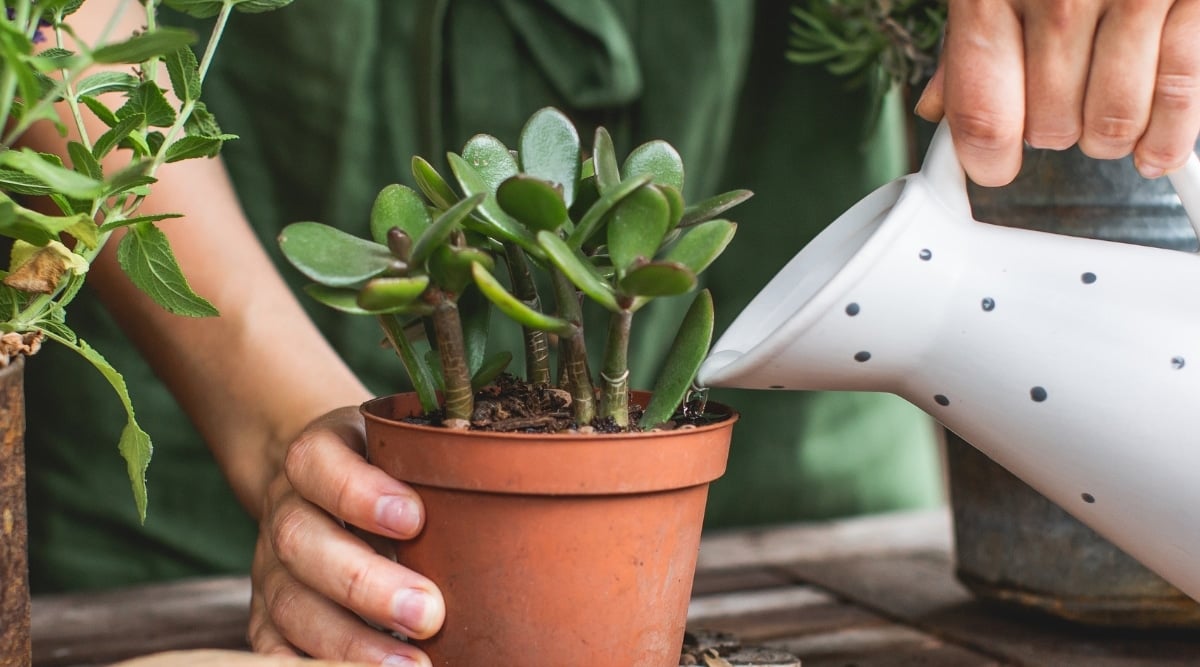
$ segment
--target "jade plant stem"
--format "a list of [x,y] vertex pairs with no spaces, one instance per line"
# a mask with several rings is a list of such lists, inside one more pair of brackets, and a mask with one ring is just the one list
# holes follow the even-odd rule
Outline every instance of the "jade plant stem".
[[564,357],[560,360],[565,378],[566,387],[572,397],[573,416],[578,424],[585,425],[591,422],[596,416],[594,388],[587,368],[587,351],[585,342],[581,308],[578,294],[573,284],[559,271],[551,271],[560,317],[576,325],[576,330],[574,335],[562,339],[560,348]]
[[450,420],[463,420],[467,422],[471,419],[474,406],[470,372],[466,362],[465,347],[460,316],[457,304],[440,289],[429,289],[426,299],[433,306],[432,323],[435,331],[437,347],[444,380],[444,401],[445,419]]
[[[536,311],[541,311],[540,299],[525,252],[512,243],[504,243],[506,261],[513,289],[513,294],[527,306]],[[531,384],[551,384],[550,358],[548,336],[546,332],[522,326],[525,355],[526,377]]]
[[619,427],[629,427],[629,389],[628,348],[633,314],[631,310],[623,308],[610,315],[608,336],[606,340],[603,370],[601,374],[601,400],[599,412],[601,417],[610,417]]

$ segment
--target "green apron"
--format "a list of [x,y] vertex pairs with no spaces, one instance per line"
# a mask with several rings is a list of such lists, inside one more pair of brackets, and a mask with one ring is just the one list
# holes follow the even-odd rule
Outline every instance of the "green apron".
[[[403,2],[392,0],[300,0],[280,12],[234,16],[203,94],[225,129],[242,137],[223,152],[245,210],[262,240],[294,288],[304,281],[280,259],[274,240],[279,228],[295,220],[321,220],[361,234],[375,193],[388,182],[412,183],[408,168],[412,154],[439,157],[478,131],[496,135],[511,146],[529,113],[551,103],[575,118],[585,138],[598,123],[610,129],[621,154],[650,137],[670,140],[685,156],[689,199],[740,186],[757,193],[731,216],[741,224],[733,245],[708,273],[723,327],[803,244],[851,203],[903,169],[897,108],[872,123],[865,95],[818,71],[785,63],[786,4],[712,0],[470,0]],[[36,592],[112,586],[193,575],[247,571],[257,528],[240,508],[196,432],[165,389],[89,293],[72,305],[71,324],[125,374],[142,423],[157,446],[149,471],[149,519],[139,526],[116,444],[124,416],[100,376],[69,353],[49,345],[28,367],[31,574]],[[884,395],[713,391],[712,396],[741,410],[727,475],[712,488],[708,527],[817,518],[922,506],[940,502],[937,460],[930,420],[899,399]],[[319,326],[375,393],[404,389],[399,362],[379,345],[375,321],[338,315],[301,297]],[[646,386],[688,300],[683,298],[657,304],[635,322],[633,386]],[[496,339],[512,338],[499,326]]]

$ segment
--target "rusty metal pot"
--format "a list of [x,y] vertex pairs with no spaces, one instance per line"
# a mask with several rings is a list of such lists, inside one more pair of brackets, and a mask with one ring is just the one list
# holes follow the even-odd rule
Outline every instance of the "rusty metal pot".
[[28,568],[24,434],[25,423],[23,378],[24,358],[19,356],[0,370],[0,667],[29,667],[31,662],[30,615],[31,610]]

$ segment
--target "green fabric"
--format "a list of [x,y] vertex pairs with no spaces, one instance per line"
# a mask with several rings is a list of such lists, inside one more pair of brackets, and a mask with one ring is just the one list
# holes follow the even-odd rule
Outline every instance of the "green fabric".
[[[409,159],[417,153],[437,159],[445,148],[457,149],[474,132],[489,132],[512,145],[530,112],[551,103],[569,112],[587,137],[598,123],[609,128],[621,153],[652,137],[673,142],[685,157],[689,198],[736,186],[756,190],[756,198],[736,210],[739,237],[709,273],[723,327],[812,235],[870,189],[902,171],[896,108],[872,125],[863,92],[852,92],[820,71],[785,63],[786,4],[713,0],[424,0],[300,0],[280,13],[234,16],[204,95],[227,131],[240,135],[223,153],[247,213],[276,262],[275,235],[285,223],[313,218],[361,233],[375,193],[388,182],[410,182]],[[53,345],[29,365],[30,562],[35,591],[47,592],[248,569],[256,528],[238,507],[188,420],[105,314],[85,295],[71,312],[71,323],[126,375],[142,422],[157,446],[149,472],[149,520],[139,528],[116,446],[122,414],[98,374]],[[894,396],[863,394],[755,393],[713,390],[713,396],[741,410],[727,476],[713,487],[708,516],[710,527],[833,516],[937,503],[936,458],[928,419]],[[401,390],[399,362],[379,345],[374,321],[343,317],[302,299],[322,329],[374,391]],[[640,313],[632,355],[635,385],[646,385],[688,301],[676,298]],[[280,262],[282,273],[298,288],[303,280]]]

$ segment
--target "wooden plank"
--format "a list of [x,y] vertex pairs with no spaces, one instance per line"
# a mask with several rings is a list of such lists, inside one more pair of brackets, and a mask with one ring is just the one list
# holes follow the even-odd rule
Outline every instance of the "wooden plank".
[[701,544],[698,563],[698,571],[785,565],[803,562],[920,551],[935,551],[949,554],[953,545],[949,509],[889,513],[843,520],[751,529],[742,529],[706,534]]
[[247,577],[222,577],[135,587],[103,592],[40,596],[34,599],[32,614],[34,665],[38,667],[108,663],[161,651],[198,648],[245,649],[250,585]]
[[952,563],[945,553],[931,552],[877,558],[863,558],[821,562],[803,562],[787,568],[799,580],[811,582],[883,614],[940,637],[1019,665],[1069,667],[1177,667],[1200,665],[1200,632],[1139,632],[1077,626],[1029,612],[1016,612],[977,601],[954,577]]
[[770,642],[769,645],[781,648],[799,656],[804,667],[867,667],[871,666],[914,667],[918,665],[930,667],[989,667],[1004,664],[996,660],[944,642],[927,634],[895,624],[885,624],[873,627],[855,627],[833,632],[810,635]]
[[788,577],[778,572],[765,568],[752,567],[723,570],[712,569],[703,571],[697,571],[692,592],[693,597],[726,592],[752,590],[788,585],[792,582]]

